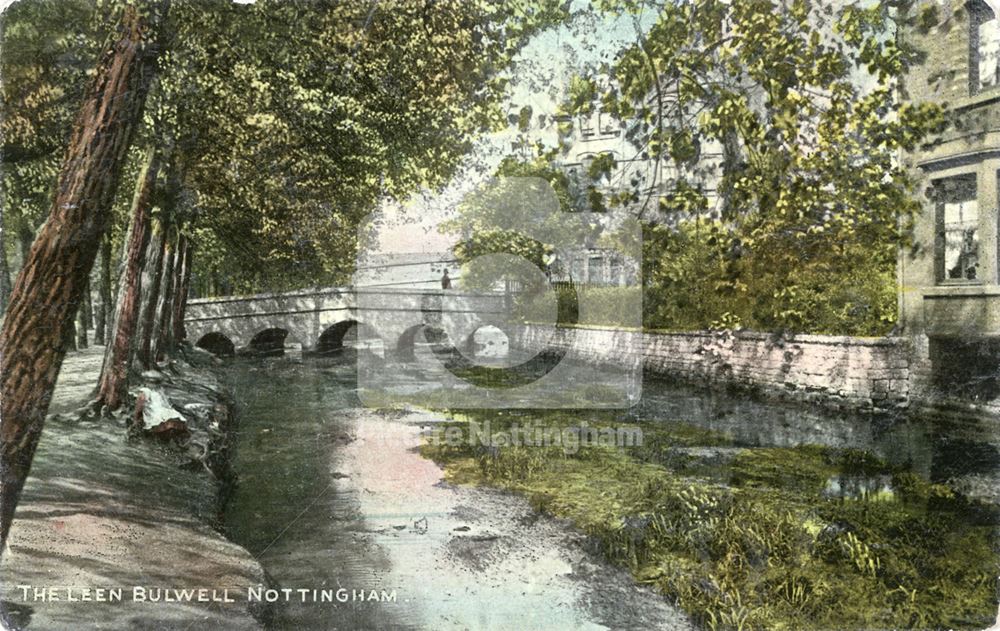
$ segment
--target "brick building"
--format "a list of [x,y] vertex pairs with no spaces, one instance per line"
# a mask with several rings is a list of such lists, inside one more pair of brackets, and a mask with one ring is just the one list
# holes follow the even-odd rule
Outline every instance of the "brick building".
[[923,62],[912,70],[904,85],[904,96],[915,101],[933,101],[946,106],[951,124],[945,132],[906,158],[928,190],[923,212],[916,220],[913,246],[900,252],[900,323],[914,342],[914,387],[934,385],[979,399],[996,399],[1000,389],[997,366],[1000,361],[1000,266],[998,262],[998,175],[1000,168],[1000,0],[937,0],[937,24],[925,32],[914,30],[905,35],[927,55]]

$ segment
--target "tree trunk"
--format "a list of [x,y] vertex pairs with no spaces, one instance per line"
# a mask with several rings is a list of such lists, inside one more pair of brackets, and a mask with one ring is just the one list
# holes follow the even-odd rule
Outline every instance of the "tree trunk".
[[0,394],[0,554],[5,544],[16,507],[35,452],[65,352],[65,343],[71,336],[73,320],[106,226],[124,159],[141,116],[153,69],[155,49],[147,40],[149,33],[147,21],[131,6],[126,6],[117,32],[101,58],[74,123],[48,219],[40,231],[17,278],[0,335]]
[[177,285],[174,293],[173,338],[175,343],[180,342],[186,339],[186,332],[184,320],[191,278],[192,249],[187,237],[182,234],[179,240],[178,251],[181,256],[181,263],[178,267],[178,274]]
[[9,266],[6,249],[6,234],[3,225],[3,221],[2,210],[0,210],[0,318],[5,310],[8,303],[11,291],[10,276]]
[[111,242],[110,235],[106,235],[102,241],[100,254],[101,258],[101,263],[98,292],[99,302],[96,315],[94,338],[94,344],[105,345],[110,338],[111,302]]
[[84,296],[83,321],[83,325],[88,331],[93,329],[94,325],[93,310],[93,305],[90,279],[88,278],[87,286]]
[[150,336],[152,346],[150,358],[152,362],[160,361],[172,347],[172,337],[173,294],[177,263],[176,246],[175,239],[167,239],[166,247],[160,282],[160,288],[154,323]]
[[130,225],[125,246],[125,260],[120,277],[112,332],[109,336],[97,394],[97,403],[113,411],[120,407],[126,391],[129,364],[134,352],[134,339],[140,311],[142,270],[145,265],[150,229],[150,209],[160,167],[160,153],[154,148],[149,148],[138,178],[132,204]]
[[20,249],[21,268],[25,266],[28,259],[35,236],[34,232],[28,225],[22,225],[18,232],[18,237]]
[[723,152],[722,173],[722,178],[718,188],[718,193],[721,200],[721,217],[726,220],[731,220],[740,209],[734,207],[732,196],[734,185],[734,180],[738,172],[742,167],[744,157],[740,139],[736,132],[729,130],[724,133],[722,145]]
[[71,320],[68,333],[63,342],[64,349],[63,350],[64,353],[77,350],[77,340],[76,333],[77,329],[75,320]]
[[152,368],[151,354],[152,344],[152,333],[155,325],[156,309],[160,292],[160,282],[166,250],[166,234],[167,230],[162,218],[154,218],[150,240],[147,249],[146,264],[143,269],[141,283],[142,290],[139,326],[137,338],[138,346],[136,358],[144,370]]
[[83,290],[83,295],[77,315],[76,326],[76,345],[77,349],[84,349],[88,347],[88,338],[87,333],[91,325],[88,324],[90,305],[90,295],[89,278]]

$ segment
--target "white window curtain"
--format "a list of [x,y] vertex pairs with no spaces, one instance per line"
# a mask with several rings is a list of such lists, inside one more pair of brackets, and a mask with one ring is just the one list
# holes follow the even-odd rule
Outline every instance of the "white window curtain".
[[994,12],[994,17],[980,24],[978,28],[979,42],[979,75],[981,88],[987,88],[1000,85],[1000,19],[996,18]]

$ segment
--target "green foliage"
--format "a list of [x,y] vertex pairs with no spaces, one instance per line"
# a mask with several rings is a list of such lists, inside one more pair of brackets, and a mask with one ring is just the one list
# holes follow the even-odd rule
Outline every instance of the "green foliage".
[[609,176],[611,172],[615,169],[617,165],[612,153],[602,153],[593,159],[588,167],[587,174],[593,180],[598,180]]
[[[642,289],[638,287],[597,287],[578,285],[559,284],[553,287],[552,293],[526,293],[519,296],[517,307],[518,317],[527,322],[550,322],[551,301],[555,300],[557,305],[556,316],[559,323],[572,324],[620,326],[624,322],[631,322],[635,319],[631,311],[641,300]],[[585,304],[585,314],[580,314],[580,303]]]
[[479,257],[489,254],[510,254],[530,262],[536,273],[513,268],[498,271],[507,280],[517,281],[530,290],[540,283],[539,270],[547,270],[557,246],[568,243],[582,243],[597,238],[601,227],[595,223],[586,224],[578,220],[579,215],[571,215],[577,208],[570,181],[565,172],[555,167],[545,158],[524,161],[508,156],[498,168],[495,179],[482,186],[467,197],[460,206],[457,218],[441,223],[440,232],[462,234],[465,238],[454,247],[455,256],[463,263],[463,282],[470,286],[477,286],[475,270],[469,267]]
[[876,336],[888,333],[896,319],[895,248],[889,244],[864,246],[849,242],[828,244],[824,255],[791,262],[777,262],[771,253],[752,249],[723,221],[692,220],[682,222],[675,228],[655,226],[646,230],[644,236],[645,325],[650,328],[680,330],[715,328],[745,328],[759,330],[787,329],[815,333]]
[[[538,509],[566,518],[598,542],[608,558],[630,569],[637,579],[662,591],[707,629],[807,630],[893,628],[979,629],[992,623],[996,612],[996,513],[984,519],[984,506],[974,506],[907,470],[892,467],[868,453],[819,447],[729,449],[713,455],[718,446],[732,445],[727,435],[662,421],[639,424],[644,440],[639,449],[589,445],[572,454],[555,447],[427,444],[422,453],[444,464],[450,481],[493,485],[525,494]],[[538,422],[549,428],[621,426],[625,416],[593,411],[475,411],[463,411],[450,426],[490,420],[491,431],[500,435],[515,422],[521,427]],[[857,498],[831,499],[822,494],[823,483],[833,475],[890,475],[899,488],[889,502]],[[720,454],[735,452],[728,464],[719,465]]]
[[[501,126],[498,103],[506,88],[508,63],[532,35],[566,17],[566,7],[554,0],[424,3],[399,0],[378,3],[264,0],[247,4],[206,0],[173,3],[168,24],[169,38],[160,59],[159,83],[149,103],[142,141],[171,153],[166,177],[179,185],[173,215],[183,214],[196,249],[195,281],[201,288],[244,292],[347,280],[352,270],[360,223],[386,197],[404,198],[420,187],[439,187],[451,177],[478,134]],[[93,27],[117,2],[88,3],[23,0],[4,12],[3,85],[4,107],[4,208],[14,208],[34,226],[42,217],[72,114],[104,29]]]
[[[909,221],[920,208],[913,182],[896,156],[941,128],[944,118],[939,106],[897,101],[894,91],[907,68],[920,59],[920,52],[907,47],[895,31],[928,23],[927,11],[911,11],[911,3],[688,0],[680,2],[601,2],[602,11],[656,13],[648,29],[596,79],[576,81],[564,107],[570,114],[587,113],[588,86],[604,85],[603,108],[620,119],[636,149],[654,161],[674,164],[677,177],[663,183],[654,216],[640,189],[648,183],[634,182],[637,194],[612,197],[655,223],[646,254],[647,301],[659,305],[649,325],[667,328],[703,328],[722,322],[766,330],[882,334],[895,320],[893,293],[896,246],[906,241]],[[709,144],[721,151],[721,164],[704,166],[700,155]]]
[[49,212],[52,190],[69,135],[70,127],[104,36],[92,3],[84,0],[34,0],[17,2],[6,9],[0,17],[0,32],[3,38],[0,64],[2,111],[0,118],[3,164],[0,188],[4,228],[10,233],[25,235],[29,240]]
[[498,100],[507,86],[501,71],[528,37],[563,14],[554,2],[520,2],[499,6],[483,2],[425,4],[402,1],[385,3],[263,2],[219,10],[216,5],[201,9],[207,19],[189,18],[190,42],[178,51],[178,90],[197,92],[204,103],[192,111],[193,141],[201,150],[190,174],[199,191],[204,239],[214,245],[205,264],[215,266],[248,290],[267,279],[285,284],[344,282],[349,278],[357,244],[357,227],[383,197],[404,198],[417,188],[441,186],[452,175],[477,134],[499,126]]

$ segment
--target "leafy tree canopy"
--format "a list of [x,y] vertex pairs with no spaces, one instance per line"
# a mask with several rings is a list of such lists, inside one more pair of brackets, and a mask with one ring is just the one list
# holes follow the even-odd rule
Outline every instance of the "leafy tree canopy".
[[[170,150],[169,177],[179,182],[183,194],[172,200],[196,237],[196,275],[225,277],[237,292],[346,280],[353,265],[358,223],[386,196],[404,197],[419,187],[438,187],[452,175],[477,134],[505,124],[496,104],[508,85],[504,72],[513,56],[533,34],[566,16],[567,8],[554,0],[520,0],[506,3],[399,0],[366,3],[299,0],[236,4],[221,0],[194,0],[172,3],[158,86],[147,112],[146,141]],[[26,77],[18,83],[5,84],[5,105],[32,98],[32,74],[47,72],[44,63],[10,54],[10,34],[20,31],[33,43],[56,41],[52,56],[69,50],[90,62],[96,47],[92,33],[75,34],[78,24],[88,24],[86,4],[60,17],[53,1],[23,0],[5,13],[4,77]],[[57,97],[43,95],[37,112],[24,108],[27,121],[11,120],[21,133],[5,137],[5,154],[14,157],[14,148],[46,156],[46,165],[55,165],[73,107],[56,108]],[[7,171],[4,180],[12,195],[28,187],[44,199],[50,191],[53,173],[36,170],[23,173]],[[60,94],[78,89],[82,77],[69,72],[49,77],[47,85]]]
[[[694,241],[707,250],[715,271],[698,280],[728,298],[734,315],[728,322],[759,328],[812,328],[818,320],[818,305],[843,282],[860,274],[890,279],[897,245],[905,238],[908,221],[921,207],[905,165],[897,159],[900,150],[910,150],[943,124],[940,107],[896,99],[897,88],[908,67],[921,57],[898,36],[902,28],[919,28],[927,22],[926,11],[915,11],[910,3],[837,2],[796,0],[686,0],[663,2],[600,0],[601,11],[635,14],[637,37],[615,60],[575,82],[563,107],[572,115],[588,115],[597,100],[601,109],[623,122],[638,154],[654,162],[653,181],[637,182],[636,190],[657,190],[652,198],[634,193],[612,197],[669,233],[680,223],[702,223],[689,233],[705,236]],[[656,277],[676,266],[669,253],[682,239],[667,236],[672,248],[650,251],[646,263]],[[869,296],[859,308],[880,310],[881,329],[894,318],[894,306]],[[720,154],[718,162],[706,168],[705,152],[711,147]],[[673,166],[671,177],[660,179],[662,162]]]

